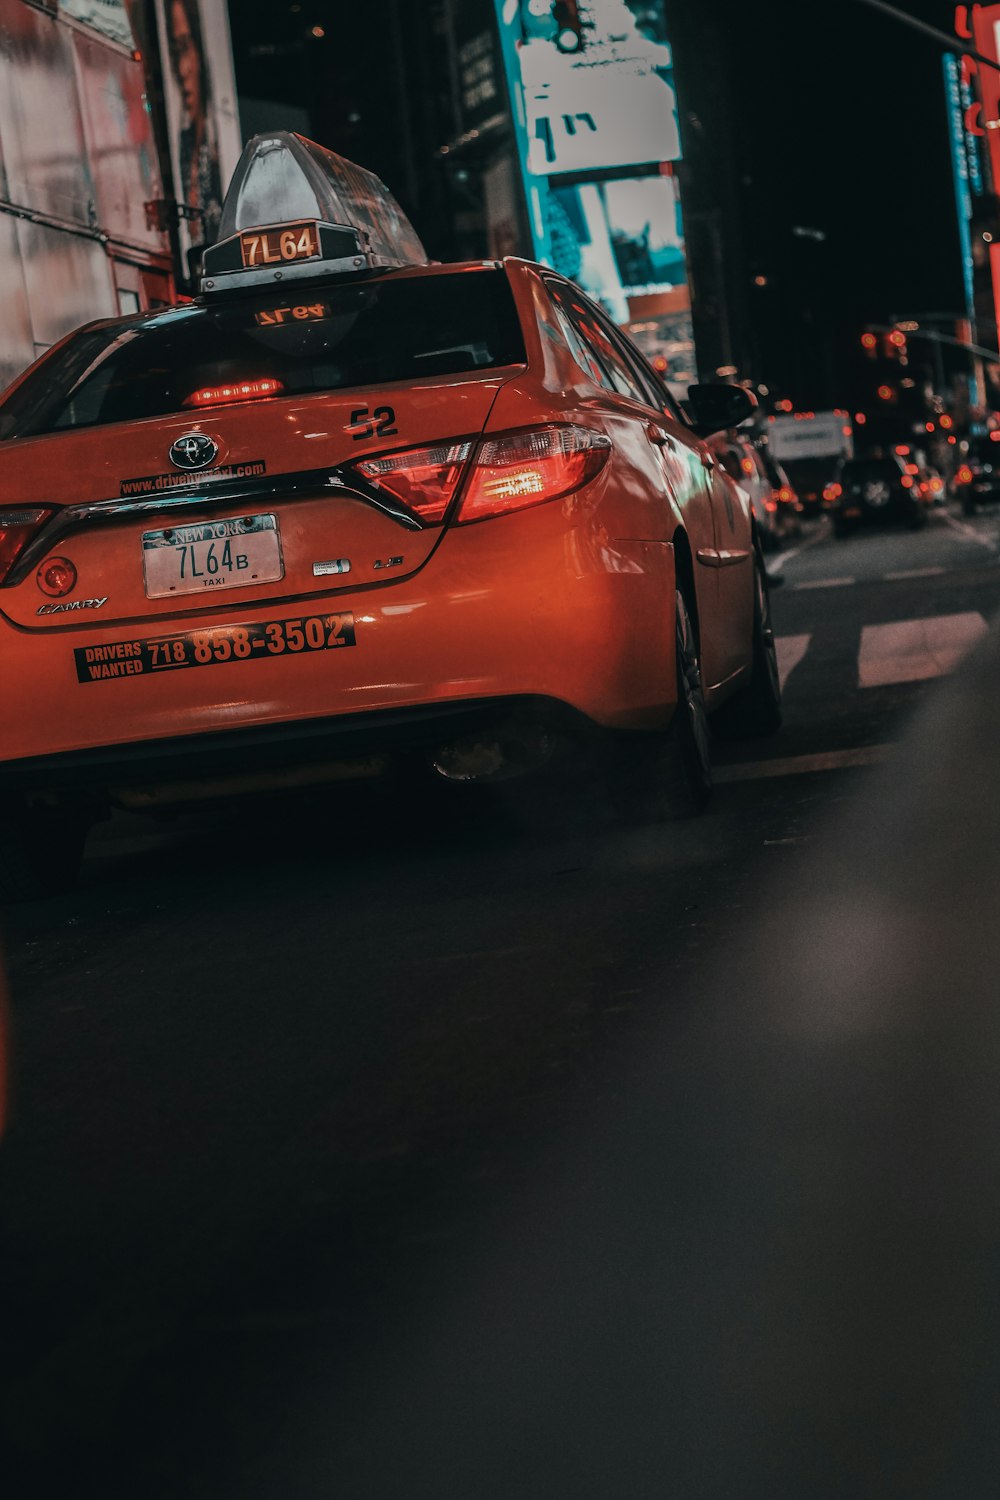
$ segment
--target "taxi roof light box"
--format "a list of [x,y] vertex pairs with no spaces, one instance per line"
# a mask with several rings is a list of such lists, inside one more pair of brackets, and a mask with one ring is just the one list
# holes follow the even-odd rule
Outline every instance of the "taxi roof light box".
[[206,250],[201,290],[207,294],[260,287],[284,280],[299,280],[379,268],[428,264],[426,250],[399,204],[377,176],[312,141],[289,131],[276,131],[251,137],[235,170],[223,206],[218,243]]

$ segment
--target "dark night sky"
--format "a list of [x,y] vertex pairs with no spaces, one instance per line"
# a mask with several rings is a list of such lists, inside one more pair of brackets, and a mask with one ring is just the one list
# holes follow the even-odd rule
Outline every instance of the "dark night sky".
[[[671,9],[685,8],[695,22],[714,15],[720,36],[719,76],[727,88],[733,120],[732,142],[747,226],[747,275],[768,274],[763,322],[781,326],[790,347],[799,336],[828,345],[827,366],[837,366],[841,383],[863,323],[916,312],[957,309],[961,298],[959,255],[939,49],[934,43],[855,0],[671,0]],[[393,140],[376,127],[379,93],[386,85],[387,27],[369,26],[347,0],[297,0],[276,5],[242,0],[231,8],[240,87],[251,93],[273,63],[249,63],[246,49],[258,38],[301,36],[315,23],[325,27],[326,39],[309,50],[311,68],[296,68],[296,97],[322,89],[327,145],[362,160],[367,136],[378,161],[368,160],[398,192],[404,170],[393,163]],[[945,0],[898,0],[909,13],[950,30],[954,7]],[[828,237],[823,247],[791,234],[793,225],[822,229]],[[785,364],[780,337],[763,362]],[[794,359],[777,376],[794,379]],[[362,115],[361,129],[348,123],[351,112]],[[816,399],[805,390],[795,393],[801,402]],[[429,235],[414,204],[416,226]]]

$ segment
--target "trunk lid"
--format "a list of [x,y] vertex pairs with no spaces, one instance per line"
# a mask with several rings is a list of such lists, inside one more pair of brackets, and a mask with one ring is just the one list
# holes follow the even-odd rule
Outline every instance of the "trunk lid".
[[[355,478],[353,466],[363,459],[403,449],[472,440],[482,432],[498,391],[513,372],[430,377],[421,382],[228,405],[109,426],[91,426],[0,444],[0,506],[52,506],[55,511],[0,594],[2,612],[22,627],[49,629],[85,621],[89,625],[245,609],[249,606],[395,582],[425,565],[442,534],[441,526],[420,526],[399,506]],[[170,460],[171,446],[190,436],[210,439],[216,450],[204,471],[186,472]],[[78,581],[66,596],[51,597],[37,579],[53,556],[70,560]]]

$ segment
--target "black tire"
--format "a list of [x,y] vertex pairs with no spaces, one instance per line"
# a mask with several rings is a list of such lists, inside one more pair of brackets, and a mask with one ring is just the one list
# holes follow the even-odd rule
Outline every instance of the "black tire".
[[611,793],[617,811],[629,821],[692,817],[704,811],[712,792],[710,733],[702,683],[699,648],[687,601],[678,589],[675,607],[675,650],[678,704],[669,728],[664,733],[632,734],[619,738],[611,765]]
[[752,669],[749,681],[718,709],[712,718],[712,725],[722,736],[736,738],[763,737],[777,732],[782,722],[781,688],[766,571],[760,555],[754,552],[754,607],[752,649]]
[[0,902],[5,904],[42,898],[66,892],[76,884],[81,868],[89,821],[75,810],[63,810],[46,806],[23,806],[15,808],[0,830]]

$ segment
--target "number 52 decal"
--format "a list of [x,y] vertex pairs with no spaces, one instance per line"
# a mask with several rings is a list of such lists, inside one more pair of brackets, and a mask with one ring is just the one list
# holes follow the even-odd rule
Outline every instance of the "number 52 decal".
[[394,409],[389,406],[380,406],[371,411],[366,407],[356,409],[351,412],[349,428],[355,441],[362,440],[376,436],[392,435],[398,433]]

